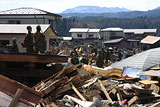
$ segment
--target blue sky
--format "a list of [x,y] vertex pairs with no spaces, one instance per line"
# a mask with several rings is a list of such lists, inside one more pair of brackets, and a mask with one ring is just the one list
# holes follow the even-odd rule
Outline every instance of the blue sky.
[[66,9],[71,8],[82,5],[88,5],[104,7],[123,7],[132,10],[144,10],[142,11],[150,10],[155,8],[160,7],[160,0],[0,0],[0,10],[5,10],[17,8],[24,7],[32,7],[37,8],[48,11],[56,13],[59,13],[65,10]]

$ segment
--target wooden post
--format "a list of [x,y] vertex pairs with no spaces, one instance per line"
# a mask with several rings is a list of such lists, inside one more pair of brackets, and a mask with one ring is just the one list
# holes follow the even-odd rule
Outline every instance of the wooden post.
[[10,104],[9,107],[16,107],[17,102],[21,95],[23,91],[23,89],[19,89],[18,87],[18,90],[17,90],[15,95],[14,95],[13,99]]
[[75,87],[76,86],[72,85],[72,89],[76,92],[75,93],[82,99],[80,100],[87,101],[81,94]]
[[121,101],[119,93],[117,93],[117,97],[118,99],[119,105],[121,105]]
[[138,98],[139,97],[135,96],[131,98],[129,102],[128,100],[128,106],[129,106],[135,102]]
[[104,93],[106,97],[109,101],[113,102],[109,95],[109,94],[106,90],[101,80],[98,80],[98,81],[100,84],[101,89]]

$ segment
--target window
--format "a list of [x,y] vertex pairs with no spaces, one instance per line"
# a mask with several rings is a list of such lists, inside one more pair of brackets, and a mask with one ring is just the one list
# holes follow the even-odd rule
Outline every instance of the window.
[[6,45],[9,44],[9,40],[0,40],[0,48],[6,48]]
[[[53,20],[49,20],[49,23],[52,29],[53,29],[54,25]],[[45,25],[45,22],[44,23]]]
[[111,32],[111,36],[115,36],[116,34],[116,32]]
[[82,34],[77,34],[77,37],[82,37]]
[[93,38],[93,35],[89,35],[89,38]]
[[10,20],[9,19],[8,24],[21,24],[21,21],[19,20]]

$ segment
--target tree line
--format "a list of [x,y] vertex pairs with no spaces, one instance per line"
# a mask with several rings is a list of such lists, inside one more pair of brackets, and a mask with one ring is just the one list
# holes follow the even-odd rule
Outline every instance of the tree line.
[[91,16],[87,17],[82,17],[84,18],[76,17],[63,18],[59,20],[58,21],[58,34],[62,35],[63,36],[71,36],[69,32],[70,28],[97,28],[101,29],[111,27],[119,27],[125,29],[157,29],[158,31],[158,37],[160,34],[160,16],[156,17],[144,17],[128,18],[109,18],[101,16]]

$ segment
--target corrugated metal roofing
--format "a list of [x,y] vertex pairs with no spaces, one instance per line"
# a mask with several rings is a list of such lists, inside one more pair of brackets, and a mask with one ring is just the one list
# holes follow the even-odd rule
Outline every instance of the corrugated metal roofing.
[[[36,31],[37,24],[0,24],[0,33],[5,33],[3,34],[7,33],[5,34],[19,33],[27,33],[27,29],[26,28],[27,26],[31,26],[32,28],[32,33],[35,33]],[[50,25],[48,24],[40,24],[42,31],[45,32]]]
[[141,40],[141,43],[148,44],[153,44],[159,41],[160,39],[160,37],[152,36],[148,36]]
[[158,65],[156,64],[160,64],[160,48],[153,48],[155,49],[151,49],[137,54],[128,58],[122,60],[118,62],[112,64],[110,67],[115,68],[123,69],[123,67],[130,67],[139,69],[144,70],[146,70],[153,66]]
[[74,33],[79,32],[84,32],[85,33],[89,31],[89,28],[72,28],[68,31],[71,32],[76,32]]
[[131,33],[138,34],[151,33],[156,33],[157,31],[157,29],[124,29],[124,33]]
[[104,28],[106,29],[101,29],[101,31],[123,31],[123,29],[121,28]]
[[121,41],[122,40],[124,39],[122,38],[118,39],[115,39],[103,42],[103,43],[107,44],[108,43],[117,43]]
[[49,12],[42,10],[30,7],[21,7],[23,8],[9,9],[11,10],[0,11],[0,15],[34,15],[32,14],[41,15],[50,15],[48,14],[53,15],[58,17],[62,17],[60,15]]

